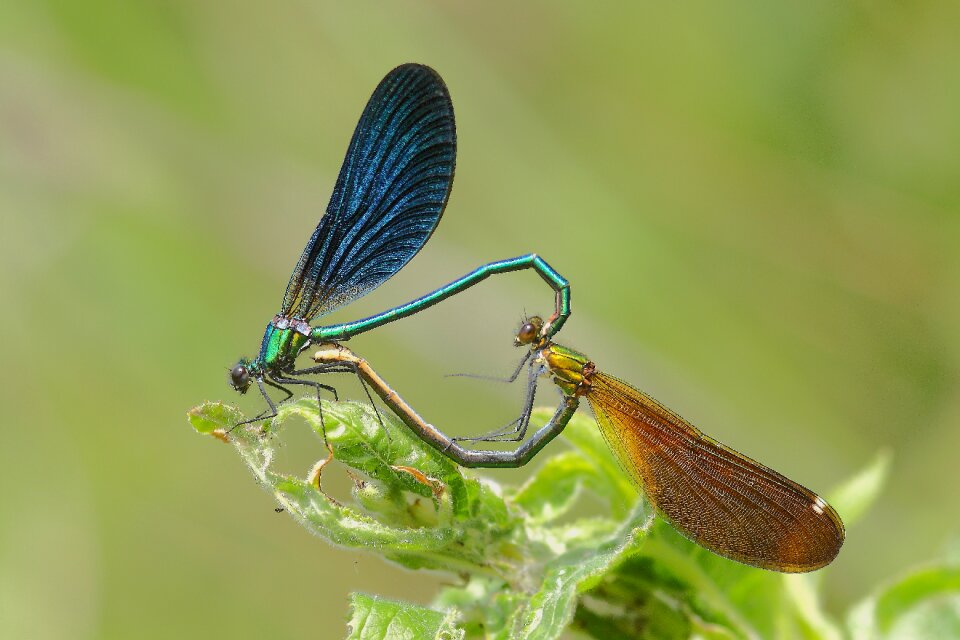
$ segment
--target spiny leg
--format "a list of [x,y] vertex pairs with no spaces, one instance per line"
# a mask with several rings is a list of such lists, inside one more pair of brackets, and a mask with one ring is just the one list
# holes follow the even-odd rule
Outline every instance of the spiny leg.
[[[320,373],[348,373],[357,375],[366,394],[372,405],[373,403],[372,397],[362,377],[359,376],[359,372],[357,366],[353,363],[343,362],[345,363],[329,363],[307,369],[292,371],[290,375],[306,375]],[[335,400],[339,399],[335,388],[325,385],[320,385],[333,393]],[[378,418],[382,426],[382,420],[377,412]],[[375,412],[376,408],[374,404]]]
[[318,410],[324,442],[326,443],[326,439],[325,422],[323,416],[322,404],[320,394],[321,390],[327,390],[333,394],[335,401],[339,398],[335,389],[331,386],[320,383],[314,381],[295,378],[286,378],[274,377],[274,382],[283,384],[307,386],[312,387],[316,390],[316,395],[318,403]]
[[[384,428],[384,423],[366,383],[360,375],[356,363],[342,362],[344,363],[328,363],[305,369],[292,371],[289,375],[308,375],[320,373],[349,373],[357,375],[363,389],[374,411],[380,425]],[[329,391],[334,395],[334,399],[338,401],[338,394],[334,387],[311,381],[295,379],[283,379],[277,378],[277,380],[286,384],[299,384],[317,387],[317,396],[321,422],[325,441],[326,441],[325,423],[323,421],[322,406],[318,389],[322,388]],[[387,430],[388,439],[390,437]]]
[[268,378],[264,378],[263,383],[280,390],[287,395],[277,404],[287,401],[294,394],[289,390],[281,385],[277,384]]
[[532,355],[532,351],[527,351],[512,374],[505,378],[478,374],[460,373],[448,374],[444,377],[461,377],[506,383],[513,383],[518,377],[523,368],[527,363]]
[[[339,400],[338,392],[335,387],[313,381],[302,380],[294,378],[284,379],[283,382],[289,384],[297,384],[314,387],[317,393],[318,411],[325,443],[329,447],[326,441],[325,423],[323,413],[322,400],[320,394],[321,389],[326,390],[332,394],[335,401]],[[288,375],[294,376],[311,375],[321,373],[337,373],[343,370],[336,364],[324,364],[318,366],[305,369],[295,370],[288,372]]]
[[453,438],[454,441],[515,442],[523,440],[527,430],[535,401],[538,379],[543,367],[531,364],[529,369],[527,393],[523,408],[519,417],[500,428],[489,433],[477,436]]
[[[323,468],[332,461],[334,456],[333,449],[327,440],[320,390],[323,389],[329,391],[338,401],[338,393],[334,387],[314,381],[291,378],[276,378],[277,381],[287,384],[298,384],[315,388],[317,394],[318,408],[318,414],[320,421],[324,444],[328,451],[327,457],[315,464],[308,475],[308,481],[326,495],[321,486],[320,478]],[[323,365],[301,370],[293,370],[287,375],[307,375],[321,373],[335,373],[343,371],[338,365]]]
[[[320,398],[319,393],[320,389],[326,390],[332,394],[335,401],[339,400],[337,391],[335,387],[314,381],[302,380],[298,378],[283,379],[279,378],[275,378],[275,380],[293,384],[300,384],[313,387],[317,389],[318,397],[318,402]],[[289,371],[286,375],[297,376],[311,375],[321,373],[329,373],[336,372],[335,366],[326,364],[305,369]],[[295,380],[297,382],[289,382]]]
[[294,374],[309,373],[348,373],[356,375],[364,391],[382,429],[384,429],[389,440],[390,436],[389,432],[385,427],[384,422],[371,393],[368,385],[360,373],[359,368],[356,363],[350,362],[342,362],[338,363],[329,363],[301,371],[295,371]]
[[368,384],[360,374],[359,369],[355,364],[351,363],[353,372],[357,377],[367,397],[371,407],[372,407],[379,423],[389,442],[391,439],[390,431],[385,426],[384,422],[370,391]]
[[[276,417],[277,413],[276,405],[269,396],[264,387],[264,380],[259,377],[255,378],[261,393],[268,405],[268,410],[262,412],[253,418],[242,421],[233,426],[227,433],[229,433],[234,429],[242,425],[257,422],[261,420],[268,420]],[[287,396],[281,402],[285,401],[292,396],[292,392],[285,388],[268,380],[267,384],[284,392]]]
[[527,396],[522,409],[518,418],[508,423],[498,432],[487,435],[488,442],[518,442],[524,439],[527,433],[527,428],[530,424],[530,416],[533,412],[533,407],[537,392],[537,376],[532,368],[530,378],[527,384]]

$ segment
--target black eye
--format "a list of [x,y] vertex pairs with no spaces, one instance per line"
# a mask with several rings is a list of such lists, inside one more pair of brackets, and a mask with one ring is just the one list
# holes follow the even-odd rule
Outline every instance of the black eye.
[[237,365],[230,371],[231,381],[234,388],[239,391],[245,391],[249,384],[249,372],[246,366],[242,365]]

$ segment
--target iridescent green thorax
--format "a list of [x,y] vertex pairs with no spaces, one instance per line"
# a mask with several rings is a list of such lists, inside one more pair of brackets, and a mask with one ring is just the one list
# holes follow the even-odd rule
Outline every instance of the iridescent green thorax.
[[581,396],[589,391],[592,377],[595,367],[588,357],[577,351],[552,343],[548,343],[539,353],[539,358],[545,363],[559,388],[568,396]]
[[297,356],[310,342],[309,334],[311,327],[305,321],[287,318],[282,316],[275,316],[266,328],[261,345],[260,352],[255,364],[267,371],[290,371]]

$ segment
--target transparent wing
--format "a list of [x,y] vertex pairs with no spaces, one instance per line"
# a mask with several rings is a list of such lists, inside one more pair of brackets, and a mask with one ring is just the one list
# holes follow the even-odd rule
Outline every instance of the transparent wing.
[[455,123],[451,100],[444,82],[434,70],[423,65],[405,64],[389,72],[373,93],[362,114],[352,138],[329,205],[307,245],[288,283],[281,313],[309,320],[344,305],[377,287],[404,266],[427,241],[439,222],[449,195],[454,174],[456,149]]
[[717,554],[754,566],[784,572],[802,572],[814,570],[832,562],[844,540],[844,527],[836,511],[816,494],[776,472],[710,438],[652,398],[623,382],[601,373],[596,373],[588,397],[604,436],[626,470],[640,486],[658,511],[684,535]]

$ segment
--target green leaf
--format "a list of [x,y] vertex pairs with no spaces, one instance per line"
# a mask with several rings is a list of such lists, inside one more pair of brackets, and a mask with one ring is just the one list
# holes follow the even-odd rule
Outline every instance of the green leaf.
[[[595,421],[586,417],[582,412],[574,415],[563,432],[563,439],[572,445],[580,456],[590,464],[590,470],[582,477],[582,481],[600,497],[607,501],[616,519],[620,520],[627,516],[638,492],[629,478],[623,471],[604,440]],[[552,411],[538,409],[533,412],[532,421],[537,425],[543,425],[552,415]]]
[[241,413],[236,408],[218,403],[207,403],[188,411],[188,420],[198,433],[205,434],[212,434],[217,431],[226,431],[243,418]]
[[839,626],[824,613],[818,591],[819,582],[814,575],[803,574],[799,575],[786,575],[782,577],[786,594],[792,602],[797,619],[803,624],[801,628],[805,637],[814,638],[821,638],[825,640],[843,640],[843,635]]
[[544,523],[552,521],[567,513],[576,502],[583,483],[583,476],[593,473],[593,465],[577,452],[564,452],[547,460],[533,477],[511,496],[513,504],[525,511],[533,521]]
[[782,589],[779,584],[780,575],[739,564],[715,555],[683,537],[662,519],[657,519],[639,553],[607,576],[601,585],[599,594],[608,610],[612,593],[613,601],[625,607],[620,617],[622,625],[635,618],[634,612],[648,612],[659,600],[672,602],[691,627],[701,626],[717,637],[749,638],[779,638],[774,619],[782,608]]
[[521,618],[521,626],[513,637],[526,640],[541,640],[558,637],[572,620],[580,593],[597,583],[601,576],[617,562],[635,553],[641,546],[646,533],[653,521],[653,513],[644,501],[635,501],[636,505],[630,517],[615,531],[604,537],[595,539],[593,545],[577,547],[546,564],[541,586],[531,597]]
[[461,624],[468,638],[480,637],[506,640],[513,637],[511,633],[513,622],[526,603],[527,597],[518,589],[513,589],[506,581],[474,576],[462,587],[446,587],[434,602],[434,606],[445,610],[455,608],[462,612]]
[[[334,544],[355,548],[376,548],[389,559],[410,568],[444,569],[456,572],[496,572],[488,560],[488,552],[506,556],[513,532],[503,501],[491,487],[464,477],[454,463],[421,443],[393,419],[385,419],[382,425],[370,406],[352,403],[325,403],[323,424],[313,399],[282,404],[274,421],[264,425],[244,425],[225,433],[225,428],[242,420],[240,412],[212,402],[190,411],[189,420],[199,432],[214,435],[233,444],[260,485],[272,493],[279,504],[308,530]],[[278,437],[289,420],[295,416],[303,418],[319,436],[324,430],[337,459],[369,478],[355,491],[366,510],[334,501],[307,479],[276,472],[271,468]],[[434,526],[427,526],[419,512],[426,497],[435,504]],[[438,482],[429,486],[401,467],[409,467]],[[380,491],[376,499],[370,494]]]
[[884,450],[877,453],[873,460],[862,470],[829,493],[829,502],[837,511],[848,528],[860,519],[865,512],[876,502],[886,481],[889,472],[892,456],[889,451]]
[[945,640],[960,638],[960,566],[934,566],[914,571],[903,578],[881,589],[854,608],[848,619],[848,625],[855,640],[880,639],[934,638]]
[[[350,637],[452,637],[524,640],[559,638],[569,627],[593,638],[665,638],[841,640],[843,632],[823,610],[819,590],[821,573],[791,577],[742,565],[715,555],[686,539],[652,512],[612,455],[593,421],[579,414],[573,418],[561,436],[570,448],[539,457],[537,467],[523,486],[511,488],[480,480],[422,442],[393,416],[356,403],[324,403],[322,419],[312,398],[282,404],[274,421],[231,428],[244,417],[235,409],[211,402],[189,412],[189,422],[199,432],[232,444],[258,481],[305,528],[336,545],[373,550],[407,568],[441,570],[458,577],[461,582],[443,588],[431,609],[356,595]],[[905,580],[862,604],[848,622],[859,636],[898,638],[933,630],[948,638],[957,620],[956,575],[941,567]],[[279,439],[294,418],[304,421],[318,437],[318,460],[327,457],[323,434],[337,462],[350,468],[356,483],[348,505],[331,499],[310,480],[275,471],[271,465]],[[834,492],[832,501],[849,523],[857,519],[880,492],[890,459],[882,453],[865,469]],[[599,514],[581,509],[590,500],[604,505]],[[533,421],[542,424],[551,414],[537,410]]]
[[455,620],[457,615],[455,609],[447,613],[413,605],[361,594],[352,594],[351,599],[351,617],[348,625],[349,633],[348,640],[458,640],[464,637],[464,632],[456,627]]

